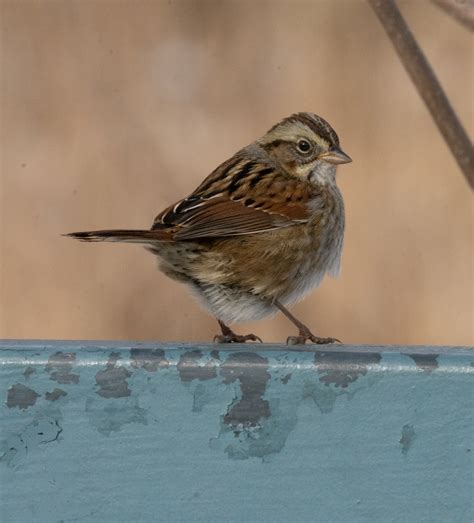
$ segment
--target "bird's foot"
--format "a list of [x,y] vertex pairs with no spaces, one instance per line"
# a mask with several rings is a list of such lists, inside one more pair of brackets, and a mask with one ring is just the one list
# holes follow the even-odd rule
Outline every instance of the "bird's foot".
[[340,343],[342,342],[338,339],[330,337],[320,337],[316,336],[309,331],[309,329],[300,329],[298,336],[289,336],[287,339],[287,345],[305,345],[306,341],[310,341],[315,344],[325,344]]
[[234,333],[223,321],[218,319],[218,322],[221,328],[222,334],[214,336],[213,343],[244,343],[248,341],[257,341],[262,343],[262,340],[257,336],[253,334],[241,335]]
[[287,345],[303,345],[308,340],[316,344],[331,344],[336,342],[341,343],[338,339],[329,337],[325,338],[316,336],[300,321],[287,310],[278,300],[274,300],[273,303],[299,330],[299,336],[289,336],[287,339]]
[[213,343],[244,343],[248,341],[257,341],[262,343],[262,339],[253,334],[241,335],[232,332],[224,334],[214,336]]

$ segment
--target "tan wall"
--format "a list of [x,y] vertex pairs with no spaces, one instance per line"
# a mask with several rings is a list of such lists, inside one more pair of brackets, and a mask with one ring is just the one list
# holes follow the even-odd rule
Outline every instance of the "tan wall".
[[[321,288],[292,310],[321,334],[356,343],[472,344],[472,194],[369,6],[364,1],[128,1],[2,2],[2,84],[1,256],[0,337],[33,338],[125,338],[175,340],[209,340],[217,330],[213,319],[200,309],[184,288],[156,271],[153,257],[137,246],[103,244],[85,245],[60,236],[64,232],[93,228],[149,226],[160,209],[188,193],[219,163],[262,134],[279,119],[301,109],[315,112],[330,120],[354,162],[339,169],[339,182],[347,207],[347,230],[341,278],[325,280]],[[399,3],[468,131],[472,134],[472,46],[470,33],[429,2],[405,0]],[[277,317],[239,328],[253,331],[268,341],[281,340],[294,331],[284,318]]]

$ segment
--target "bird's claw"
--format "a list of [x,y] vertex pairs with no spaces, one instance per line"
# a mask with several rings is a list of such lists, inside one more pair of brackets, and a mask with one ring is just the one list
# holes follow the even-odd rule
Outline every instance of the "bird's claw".
[[315,344],[324,344],[341,343],[340,339],[329,337],[320,337],[316,336],[309,332],[307,333],[301,333],[297,336],[289,336],[287,339],[287,345],[304,345],[306,342],[308,340]]
[[213,338],[214,343],[244,343],[248,341],[253,341],[263,343],[263,341],[257,336],[253,334],[240,335],[233,333],[217,335]]

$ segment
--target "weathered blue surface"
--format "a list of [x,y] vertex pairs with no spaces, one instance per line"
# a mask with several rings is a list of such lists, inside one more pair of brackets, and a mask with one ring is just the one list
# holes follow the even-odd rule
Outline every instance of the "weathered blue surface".
[[474,350],[454,348],[350,347],[346,346],[290,351],[286,347],[266,345],[225,347],[156,345],[139,343],[27,342],[2,341],[0,345],[1,446],[0,451],[0,521],[56,521],[267,521],[271,522],[446,521],[473,521]]

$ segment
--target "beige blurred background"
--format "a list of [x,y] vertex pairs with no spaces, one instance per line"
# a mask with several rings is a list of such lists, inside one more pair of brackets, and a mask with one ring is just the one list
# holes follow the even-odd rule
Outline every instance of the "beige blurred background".
[[[338,180],[346,202],[347,228],[341,277],[325,280],[321,287],[292,310],[318,334],[338,337],[348,343],[399,344],[473,344],[472,194],[368,4],[359,0],[303,1],[2,1],[1,248],[0,337],[27,338],[210,340],[218,326],[195,302],[184,288],[156,271],[153,256],[134,245],[82,244],[61,236],[63,232],[100,228],[145,228],[163,207],[186,195],[217,165],[293,111],[313,111],[332,123],[353,163],[339,167]],[[428,1],[404,1],[398,3],[435,69],[465,127],[472,137],[472,42],[469,32]],[[237,332],[253,331],[267,341],[281,341],[295,331],[286,319],[279,317],[236,327]]]

